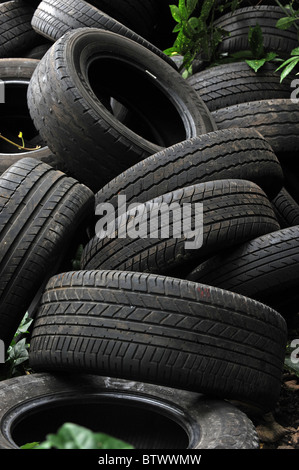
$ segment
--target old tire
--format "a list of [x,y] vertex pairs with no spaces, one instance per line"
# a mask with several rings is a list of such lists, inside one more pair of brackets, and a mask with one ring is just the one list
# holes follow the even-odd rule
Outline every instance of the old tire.
[[279,161],[268,143],[255,129],[237,129],[231,128],[208,133],[179,143],[165,149],[149,157],[135,165],[116,177],[96,193],[96,205],[108,202],[117,208],[117,199],[120,194],[125,195],[127,204],[135,202],[142,203],[171,191],[191,185],[218,179],[242,179],[252,181],[261,187],[271,199],[276,196],[282,187],[283,175]]
[[21,0],[13,0],[11,1],[7,1],[0,4],[0,57],[3,58],[20,57],[20,54],[25,51],[29,47],[34,46],[38,36],[31,26],[31,20],[35,9],[32,6]]
[[291,83],[295,75],[288,75],[281,84],[279,71],[275,73],[277,66],[270,63],[263,64],[263,67],[256,72],[245,62],[237,62],[209,68],[203,71],[196,73],[187,79],[188,83],[195,89],[211,111],[246,102],[257,101],[268,99],[286,99],[290,98]]
[[[84,246],[81,265],[81,269],[113,269],[161,274],[173,274],[176,269],[181,277],[185,269],[190,270],[190,266],[217,252],[263,234],[280,229],[270,202],[263,191],[256,184],[242,180],[219,180],[186,187],[163,195],[151,200],[122,216],[115,222],[114,231],[106,230],[106,225],[109,221],[110,213],[96,225],[96,235]],[[203,204],[203,213],[202,228],[199,210],[199,204]],[[184,204],[191,206],[191,213],[182,211]],[[152,229],[156,221],[156,231]],[[184,229],[189,222],[189,229]],[[162,212],[159,219],[159,208]],[[174,211],[169,210],[173,207]]]
[[113,32],[137,42],[150,50],[176,69],[176,65],[173,60],[159,49],[144,38],[104,12],[84,0],[42,0],[34,12],[32,20],[32,26],[35,31],[53,42],[57,41],[60,38],[67,32],[73,29],[83,28],[87,27],[100,29]]
[[280,157],[291,152],[297,153],[299,149],[299,109],[298,104],[290,99],[277,99],[273,100],[264,100],[247,102],[231,106],[214,111],[212,114],[219,129],[238,127],[239,128],[254,128],[261,133],[271,146],[276,154]]
[[231,34],[223,38],[217,50],[222,53],[226,52],[231,53],[250,49],[248,41],[248,34],[250,26],[255,27],[257,23],[260,25],[263,35],[263,43],[265,51],[272,51],[276,52],[281,56],[288,56],[291,50],[298,46],[297,30],[292,26],[286,30],[281,30],[276,27],[276,22],[286,15],[279,6],[259,5],[258,6],[241,8],[226,14],[214,21],[214,26],[225,30]]
[[96,432],[103,432],[130,443],[137,449],[257,449],[259,442],[257,434],[251,420],[235,406],[225,401],[214,399],[195,393],[143,383],[90,375],[67,375],[40,373],[32,374],[0,382],[1,407],[0,412],[0,449],[17,449],[27,442],[42,442],[49,433],[56,433],[59,427],[66,422],[73,422]]
[[[1,109],[0,122],[1,134],[16,143],[23,144],[18,138],[18,133],[22,131],[26,148],[36,148],[34,141],[41,139],[32,121],[27,104],[27,91],[30,80],[35,69],[39,61],[32,59],[14,58],[12,59],[0,59],[0,76],[2,81],[0,91],[0,105]],[[29,151],[21,150],[1,139],[0,140],[0,174],[19,160],[26,157],[35,158],[56,168],[62,170],[64,166],[62,161],[59,157],[55,156],[45,144],[41,143],[40,149]],[[4,98],[2,104],[1,97]]]
[[272,201],[271,200],[276,215],[279,222],[281,226],[281,228],[285,228],[290,227],[295,225],[299,225],[299,206],[297,202],[293,198],[284,186]]
[[200,265],[189,275],[188,279],[209,284],[215,286],[253,298],[270,306],[290,318],[293,314],[298,312],[299,297],[298,293],[299,271],[299,225],[273,232],[254,239],[240,246],[211,258]]
[[[139,161],[169,145],[216,129],[215,124],[208,110],[196,93],[175,70],[155,54],[135,42],[120,35],[91,28],[85,28],[68,33],[55,43],[47,54],[42,58],[33,75],[28,90],[28,104],[34,122],[44,140],[55,154],[61,156],[74,176],[92,189],[96,191],[118,174]],[[136,132],[120,122],[109,108],[111,97],[115,98],[129,109],[135,118],[137,128]],[[85,44],[92,44],[87,50]],[[40,79],[47,76],[47,80]]]
[[89,372],[190,390],[218,397],[249,403],[264,411],[272,408],[279,396],[286,341],[286,326],[283,317],[268,307],[247,298],[213,287],[174,278],[141,273],[132,273],[117,271],[78,271],[59,274],[51,278],[46,286],[33,327],[28,360],[35,371],[64,371]]
[[23,317],[42,285],[57,269],[72,239],[82,223],[92,214],[94,201],[93,193],[86,187],[80,184],[75,180],[41,162],[34,159],[27,158],[21,160],[4,172],[0,179],[0,186],[1,190],[0,201],[1,222],[0,229],[0,296],[0,324],[1,338],[7,348]]

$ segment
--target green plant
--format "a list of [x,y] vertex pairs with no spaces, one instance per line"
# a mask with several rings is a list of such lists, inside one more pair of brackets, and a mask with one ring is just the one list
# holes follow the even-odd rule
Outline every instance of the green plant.
[[203,60],[208,63],[215,61],[217,56],[217,47],[223,37],[227,34],[225,30],[214,26],[214,16],[216,9],[222,12],[224,8],[230,7],[233,11],[239,3],[239,0],[225,1],[219,4],[214,0],[203,0],[198,16],[192,16],[200,0],[179,0],[177,5],[169,5],[173,19],[178,23],[172,31],[178,35],[175,40],[173,46],[163,51],[168,55],[179,55],[183,56],[183,60],[181,68],[186,70],[185,76],[191,73],[191,66],[196,56],[200,54]]
[[256,72],[267,62],[274,60],[277,56],[276,52],[271,52],[265,53],[264,46],[264,42],[262,30],[259,24],[255,24],[257,25],[249,28],[248,39],[250,50],[248,55],[248,59],[245,59],[246,63]]
[[30,319],[28,313],[26,313],[21,322],[15,334],[13,339],[6,352],[6,358],[4,366],[1,369],[0,380],[5,380],[14,377],[22,375],[29,371],[28,362],[28,352],[29,344],[26,339],[27,338],[22,336],[28,334],[28,329],[34,319]]
[[23,133],[20,131],[18,135],[18,138],[20,138],[22,142],[22,145],[20,145],[12,141],[5,137],[0,133],[0,138],[4,140],[10,144],[14,146],[18,147],[19,150],[23,150],[28,151],[36,150],[42,147],[38,146],[37,146],[33,148],[29,148],[25,147],[25,145],[23,137]]
[[[294,0],[287,5],[283,6],[279,0],[276,0],[276,2],[284,12],[286,16],[279,19],[276,24],[277,29],[286,30],[292,26],[296,28],[298,37],[298,45],[299,43],[299,24],[298,26],[299,18],[299,9],[297,10],[293,9]],[[281,76],[280,81],[282,81],[294,68],[299,62],[299,47],[293,49],[290,53],[291,57],[285,60],[276,70],[277,71],[281,70]]]
[[73,423],[64,423],[58,430],[56,434],[48,434],[45,441],[41,443],[34,442],[23,445],[20,449],[49,449],[53,448],[58,449],[133,449],[133,446],[113,437],[103,433],[95,433],[86,428]]

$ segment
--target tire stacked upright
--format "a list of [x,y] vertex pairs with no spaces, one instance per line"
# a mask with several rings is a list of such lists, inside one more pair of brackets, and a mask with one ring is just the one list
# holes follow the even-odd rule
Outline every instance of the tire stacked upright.
[[[163,54],[145,23],[146,38],[134,29],[133,0],[126,0],[131,9],[113,11],[113,2],[97,0],[92,2],[45,0],[37,5],[32,18],[32,29],[46,40],[45,50],[30,78],[27,101],[32,121],[44,144],[65,167],[64,173],[33,159],[22,159],[6,170],[1,177],[4,194],[1,212],[8,217],[2,228],[6,243],[13,231],[17,241],[12,243],[16,261],[16,271],[9,270],[9,254],[3,253],[4,278],[20,292],[20,275],[29,272],[26,264],[32,252],[31,238],[39,240],[37,229],[40,225],[47,244],[55,237],[65,210],[79,224],[77,238],[75,221],[63,227],[64,244],[56,242],[64,262],[68,243],[81,241],[83,248],[80,270],[63,269],[67,265],[58,258],[54,271],[40,277],[43,286],[31,288],[28,303],[38,300],[30,337],[29,361],[33,374],[0,384],[0,389],[7,398],[10,385],[14,391],[11,400],[6,399],[0,411],[0,448],[15,448],[22,444],[24,429],[30,429],[32,440],[40,439],[35,433],[37,416],[57,427],[62,419],[75,420],[77,410],[82,423],[87,423],[92,416],[106,416],[104,410],[110,403],[134,424],[119,437],[131,437],[137,447],[154,448],[164,445],[187,448],[258,448],[256,430],[242,408],[249,407],[259,414],[273,409],[279,397],[288,326],[283,315],[269,305],[231,290],[189,279],[191,271],[215,258],[263,237],[269,238],[281,229],[277,208],[271,201],[278,199],[283,187],[283,174],[281,164],[269,141],[257,129],[236,127],[220,129],[214,114],[192,84],[181,77],[173,61]],[[188,231],[175,236],[178,221],[172,212],[159,218],[161,224],[155,238],[138,236],[138,232],[148,225],[151,213],[157,207],[169,208],[172,204],[176,207],[201,207],[203,216],[202,241],[193,248],[184,245],[197,237],[197,213],[191,213]],[[44,173],[72,188],[72,198],[40,183]],[[155,21],[156,1],[148,0],[134,10],[134,15]],[[158,425],[150,428],[155,436],[146,435],[144,424],[133,420],[136,406],[149,421]],[[122,229],[133,223],[136,237],[122,237]],[[273,99],[286,92],[274,79]],[[125,197],[127,205],[123,213],[118,205],[120,196]],[[111,217],[103,223],[103,208],[111,210]],[[0,306],[6,307],[12,300],[0,296]],[[46,255],[54,262],[57,254],[54,249]],[[28,246],[20,241],[24,232],[28,237]],[[166,429],[172,429],[171,439],[165,440]],[[60,215],[53,218],[51,203]],[[50,404],[58,413],[47,413]],[[27,389],[26,403],[20,389]],[[85,195],[84,203],[79,204],[81,192]],[[111,434],[122,426],[109,427]],[[144,17],[145,7],[153,14]],[[141,222],[135,225],[136,210]],[[11,322],[20,320],[13,312]],[[232,86],[227,95],[235,94]]]

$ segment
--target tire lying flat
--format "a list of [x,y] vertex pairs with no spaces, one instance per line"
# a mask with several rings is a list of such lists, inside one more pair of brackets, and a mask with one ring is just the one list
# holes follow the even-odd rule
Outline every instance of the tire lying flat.
[[238,127],[239,128],[254,128],[261,133],[271,146],[278,157],[291,152],[298,152],[299,148],[299,111],[298,104],[289,99],[276,99],[274,100],[265,100],[243,103],[216,110],[212,114],[219,129]]
[[250,27],[255,27],[257,23],[260,25],[263,35],[263,42],[264,50],[277,52],[281,56],[285,55],[289,56],[289,52],[293,49],[298,46],[297,30],[292,26],[286,30],[281,30],[276,27],[277,20],[285,16],[284,12],[279,6],[265,5],[259,5],[252,7],[247,7],[238,9],[221,17],[214,22],[214,26],[222,28],[231,34],[222,40],[218,48],[219,52],[226,52],[231,53],[239,51],[249,50],[248,35]]
[[4,172],[0,179],[0,213],[1,217],[0,232],[0,320],[1,338],[7,348],[23,317],[42,285],[58,268],[59,263],[72,238],[82,223],[92,214],[94,201],[93,193],[86,187],[80,184],[75,180],[43,163],[31,158],[21,160]]
[[189,275],[188,279],[206,283],[248,296],[269,305],[290,319],[293,314],[298,312],[299,297],[298,292],[299,270],[299,225],[270,233],[252,240],[234,249],[211,258],[200,265]]
[[[256,184],[242,180],[218,180],[191,186],[171,192],[140,205],[137,211],[129,211],[115,223],[115,232],[106,229],[106,222],[110,223],[110,216],[114,216],[113,211],[104,219],[100,219],[96,226],[95,235],[83,249],[81,269],[114,269],[162,274],[173,274],[175,269],[181,275],[193,265],[219,251],[280,228],[270,202],[266,195]],[[200,204],[203,204],[203,220],[200,219]],[[184,212],[184,204],[189,206],[191,214]],[[156,223],[157,232],[152,229]],[[161,219],[157,209],[161,209]]]
[[127,204],[135,202],[142,203],[168,192],[191,185],[218,179],[242,179],[252,181],[261,187],[271,199],[282,189],[283,175],[280,163],[267,141],[254,129],[236,129],[232,128],[212,132],[181,142],[165,149],[143,160],[116,177],[96,193],[96,204],[110,202],[116,209],[118,195],[125,195]]
[[[95,191],[132,165],[163,148],[178,142],[216,129],[214,121],[206,106],[195,92],[175,70],[159,57],[141,45],[120,35],[92,28],[85,28],[68,33],[56,42],[47,54],[42,58],[33,75],[28,90],[28,104],[33,120],[41,135],[54,153],[61,156],[72,174],[78,179]],[[110,108],[111,97],[115,98],[129,109],[133,122],[129,128],[115,116]],[[92,44],[89,48],[85,48],[86,43]],[[40,79],[47,76],[47,80]]]
[[270,63],[263,64],[263,67],[256,72],[245,62],[234,63],[219,65],[194,74],[186,80],[195,89],[211,111],[246,102],[257,101],[268,99],[286,99],[290,98],[291,81],[296,78],[294,74],[288,75],[280,84],[280,76],[279,72],[275,72],[278,66]]
[[59,274],[51,278],[46,286],[33,327],[28,360],[35,371],[64,371],[91,372],[98,375],[106,375],[164,385],[250,403],[263,410],[271,409],[279,396],[286,341],[286,326],[283,317],[268,307],[253,300],[213,287],[174,278],[141,273],[132,273],[117,271],[78,271]]
[[[144,383],[85,374],[62,376],[58,374],[36,373],[15,378],[0,382],[1,407],[0,412],[0,449],[16,449],[29,442],[42,442],[48,433],[55,433],[66,422],[73,422],[97,432],[103,432],[129,443],[138,449],[257,449],[259,443],[257,433],[250,419],[236,407],[225,401],[205,397],[201,394]],[[98,415],[102,418],[99,424]]]

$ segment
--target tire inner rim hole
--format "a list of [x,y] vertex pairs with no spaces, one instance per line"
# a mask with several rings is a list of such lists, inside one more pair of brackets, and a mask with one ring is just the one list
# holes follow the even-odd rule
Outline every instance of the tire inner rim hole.
[[110,58],[100,58],[92,61],[88,68],[88,78],[90,86],[96,96],[111,114],[112,114],[126,127],[143,138],[157,145],[164,147],[170,146],[187,138],[187,134],[184,123],[178,110],[166,92],[157,83],[154,77],[123,61]]
[[[4,137],[21,146],[24,144],[18,136],[22,131],[25,147],[34,148],[38,145],[42,145],[42,140],[32,121],[27,103],[27,93],[28,83],[12,83],[8,81],[5,84],[5,102],[0,104],[0,132]],[[10,154],[23,152],[25,151],[9,143],[2,139],[0,139],[0,153],[6,153]]]
[[88,397],[83,404],[83,400],[71,400],[56,402],[50,401],[46,404],[30,407],[24,412],[18,413],[17,419],[11,425],[11,438],[19,447],[30,442],[42,442],[48,433],[56,433],[60,426],[66,422],[71,422],[86,427],[94,432],[102,432],[133,445],[136,449],[187,449],[189,442],[189,438],[183,427],[170,417],[160,413],[158,408],[151,405],[138,403],[134,404],[121,399],[99,399],[95,400]]

